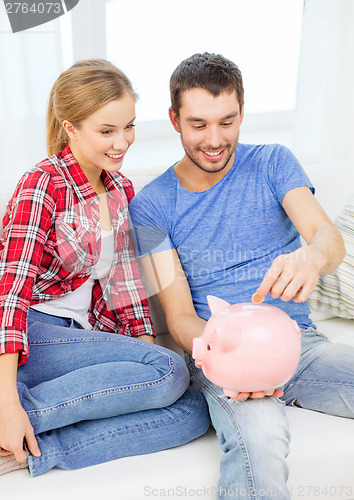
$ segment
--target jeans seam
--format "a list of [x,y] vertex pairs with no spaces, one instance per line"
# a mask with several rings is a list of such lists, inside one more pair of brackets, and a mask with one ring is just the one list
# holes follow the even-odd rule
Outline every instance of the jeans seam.
[[[73,446],[69,448],[60,453],[67,453],[75,449],[80,449],[80,447],[84,446],[88,443],[92,443],[97,439],[103,439],[112,438],[112,437],[126,434],[128,432],[135,432],[136,430],[153,429],[158,428],[162,425],[167,425],[173,424],[177,421],[180,422],[184,420],[190,416],[193,412],[185,409],[179,418],[172,417],[167,419],[152,420],[148,425],[144,424],[136,424],[122,430],[105,432],[95,436],[95,438]],[[46,452],[46,458],[51,456],[55,456],[58,452],[49,453],[51,452]]]
[[[32,417],[42,415],[53,413],[67,407],[73,406],[92,399],[129,391],[134,391],[151,388],[157,385],[161,385],[168,381],[174,375],[175,371],[174,362],[172,357],[165,353],[161,353],[169,358],[168,364],[170,369],[169,372],[162,377],[156,380],[148,382],[136,384],[132,384],[121,387],[116,387],[107,389],[93,393],[89,393],[74,399],[63,402],[47,408],[36,410],[28,410],[27,414]],[[151,346],[145,346],[149,348]]]
[[64,402],[50,407],[38,410],[28,410],[27,413],[30,416],[34,416],[43,415],[56,412],[64,408],[76,405],[89,400],[116,394],[122,392],[133,391],[150,388],[164,383],[172,377],[175,371],[172,365],[170,372],[159,379],[152,382],[148,382],[141,384],[133,384],[120,387],[113,388],[107,389],[93,393],[86,394],[77,398],[70,400]]
[[66,455],[74,451],[78,451],[84,449],[88,446],[90,446],[95,443],[98,439],[102,441],[130,433],[131,434],[137,431],[142,430],[150,429],[150,430],[159,428],[162,426],[174,425],[176,421],[182,422],[193,415],[197,411],[197,407],[194,407],[192,411],[188,408],[183,410],[179,417],[161,418],[153,420],[147,424],[136,424],[118,431],[103,432],[94,438],[78,444],[61,451],[46,452],[44,457],[38,457],[34,458],[31,454],[28,453],[29,465],[30,472],[34,472],[37,464],[52,457]]
[[[109,341],[110,342],[114,341],[119,342],[124,339],[125,343],[127,341],[131,341],[132,338],[137,339],[139,338],[125,336],[121,336],[122,338],[117,337],[119,334],[114,335],[116,336],[102,338],[94,336],[92,337],[82,337],[72,338],[60,339],[46,340],[38,341],[34,340],[30,343],[33,345],[62,344],[70,343],[91,342],[105,342]],[[152,349],[146,341],[146,348]],[[153,345],[156,347],[156,344]]]
[[247,447],[244,440],[236,418],[234,414],[229,407],[223,400],[215,391],[213,388],[206,383],[204,381],[199,375],[197,370],[191,366],[191,371],[193,371],[198,379],[205,389],[213,398],[216,402],[220,404],[225,411],[233,426],[236,432],[237,439],[240,445],[246,469],[247,479],[249,488],[249,492],[251,493],[250,499],[256,500],[256,498],[252,493],[256,491],[254,477],[253,478],[252,467],[249,455],[247,451]]
[[331,381],[321,380],[315,380],[309,379],[311,380],[304,380],[298,381],[290,386],[288,387],[292,387],[295,385],[299,385],[303,384],[307,385],[310,381],[311,384],[320,386],[325,385],[327,386],[330,385],[344,387],[342,386],[353,387],[353,384],[347,383],[343,383]]

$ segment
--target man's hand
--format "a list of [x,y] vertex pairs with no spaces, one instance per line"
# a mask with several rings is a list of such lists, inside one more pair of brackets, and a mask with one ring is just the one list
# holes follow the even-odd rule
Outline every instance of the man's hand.
[[19,402],[15,402],[6,405],[0,404],[0,456],[7,456],[11,454],[14,454],[17,461],[22,462],[26,460],[27,454],[24,448],[24,440],[26,440],[27,446],[32,455],[38,457],[41,455],[35,435],[27,414]]
[[318,282],[320,269],[319,259],[316,259],[316,252],[309,246],[300,248],[292,253],[278,256],[273,262],[271,266],[265,275],[263,280],[256,292],[259,296],[265,297],[269,292],[273,298],[280,298],[286,302],[292,300],[295,302],[302,302],[306,301]]
[[261,399],[265,397],[277,398],[281,397],[285,393],[279,389],[275,389],[272,395],[268,395],[266,396],[265,392],[261,391],[253,392],[254,393],[244,392],[240,392],[236,398],[234,398],[235,400],[240,402],[245,401],[248,399]]
[[[235,399],[237,401],[242,402],[240,401],[245,401],[248,399],[260,399],[265,397],[269,397],[276,398],[283,396],[284,392],[279,389],[275,389],[272,395],[266,395],[264,391],[260,391],[249,393],[251,392],[240,392]],[[201,365],[196,362],[195,363],[196,367],[201,369],[202,367]]]

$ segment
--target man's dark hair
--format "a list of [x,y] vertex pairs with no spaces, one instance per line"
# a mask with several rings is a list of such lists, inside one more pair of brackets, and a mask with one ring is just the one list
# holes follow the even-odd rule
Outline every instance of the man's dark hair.
[[173,73],[170,80],[170,87],[171,103],[173,111],[179,116],[179,110],[181,106],[181,96],[184,91],[193,88],[203,88],[213,95],[216,96],[225,91],[232,92],[235,90],[241,109],[244,103],[244,92],[241,72],[236,64],[221,55],[206,52],[202,54],[198,53],[191,56],[180,63]]

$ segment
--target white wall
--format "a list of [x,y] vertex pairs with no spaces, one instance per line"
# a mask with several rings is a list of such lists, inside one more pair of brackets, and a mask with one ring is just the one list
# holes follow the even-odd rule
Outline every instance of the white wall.
[[[306,0],[305,5],[298,87],[298,99],[296,112],[245,116],[240,138],[243,142],[280,142],[290,147],[304,164],[309,163],[354,161],[354,23],[354,0]],[[40,29],[33,29],[16,35],[16,42],[5,21],[4,4],[0,1],[0,107],[1,187],[12,186],[24,171],[45,156],[45,135],[44,110],[51,85],[63,68],[63,61],[59,39],[59,22],[48,23]],[[182,152],[178,135],[167,121],[137,125],[137,141],[127,156],[123,170],[127,175],[141,172],[154,174],[164,170],[181,156]],[[72,11],[74,49],[74,59],[106,56],[104,29],[104,0],[83,0]],[[139,39],[132,22],[132,36],[135,41]],[[40,94],[36,93],[37,86],[41,88]]]

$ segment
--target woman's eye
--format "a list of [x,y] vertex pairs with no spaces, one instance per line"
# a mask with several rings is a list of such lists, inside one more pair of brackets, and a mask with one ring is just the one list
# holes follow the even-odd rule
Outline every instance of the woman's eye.
[[135,124],[131,124],[126,127],[128,129],[133,129],[135,126]]
[[101,132],[103,136],[104,135],[108,135],[113,132],[111,131],[113,130],[105,130]]

